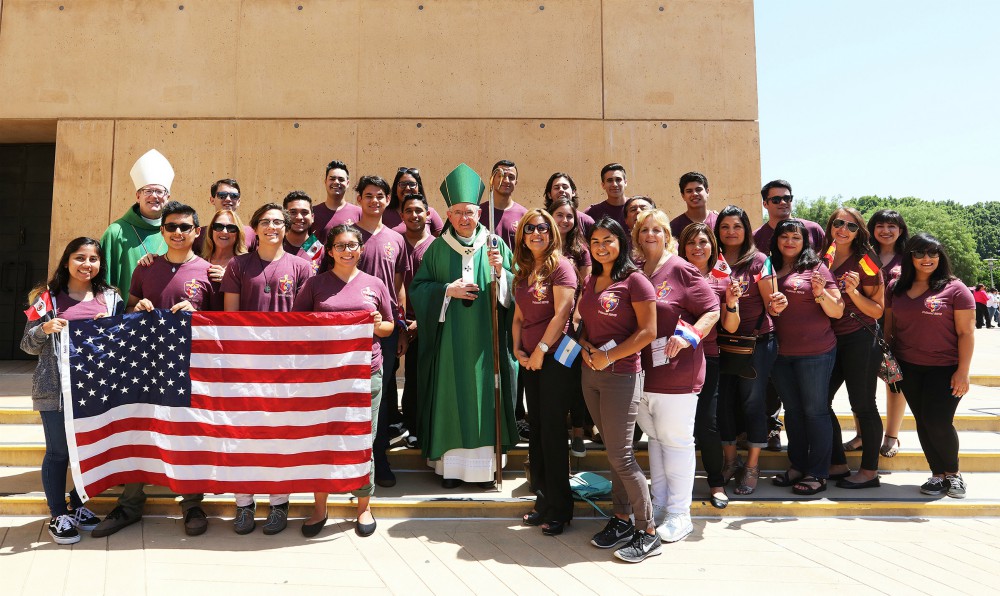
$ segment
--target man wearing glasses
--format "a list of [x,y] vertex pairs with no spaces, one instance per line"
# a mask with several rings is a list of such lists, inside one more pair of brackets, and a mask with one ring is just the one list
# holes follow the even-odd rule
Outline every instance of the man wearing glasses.
[[129,172],[136,189],[135,202],[122,217],[110,224],[100,239],[105,255],[105,273],[108,283],[117,288],[124,294],[130,287],[133,272],[140,259],[148,254],[156,255],[165,253],[166,245],[160,233],[161,212],[170,195],[170,186],[174,178],[174,171],[166,158],[153,148],[137,160]]
[[[239,183],[234,179],[229,178],[219,180],[212,184],[210,190],[211,195],[209,201],[216,211],[229,210],[236,212],[240,204],[241,194]],[[256,249],[257,243],[254,230],[251,226],[243,225],[244,233],[247,250],[251,252]],[[195,253],[201,255],[204,238],[210,233],[206,225],[200,228],[200,234],[195,240],[193,247]]]
[[[778,179],[766,183],[761,190],[763,205],[768,214],[768,221],[755,231],[753,235],[755,247],[764,254],[769,254],[771,240],[778,223],[792,217],[792,204],[793,198],[791,184],[784,180]],[[821,256],[825,248],[825,231],[819,224],[806,220],[801,220],[809,233],[809,240],[811,248]]]
[[[493,167],[491,181],[494,192],[494,228],[493,233],[498,236],[513,250],[517,226],[521,218],[527,211],[526,207],[511,199],[517,183],[517,169],[515,163],[509,160],[499,160]],[[480,204],[480,213],[479,222],[485,226],[489,225],[488,201]]]

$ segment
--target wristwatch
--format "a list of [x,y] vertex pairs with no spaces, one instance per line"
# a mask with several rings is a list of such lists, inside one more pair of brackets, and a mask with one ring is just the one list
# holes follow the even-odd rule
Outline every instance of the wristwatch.
[[548,353],[549,349],[550,349],[549,345],[545,343],[540,341],[538,344],[538,347],[541,351],[544,354]]

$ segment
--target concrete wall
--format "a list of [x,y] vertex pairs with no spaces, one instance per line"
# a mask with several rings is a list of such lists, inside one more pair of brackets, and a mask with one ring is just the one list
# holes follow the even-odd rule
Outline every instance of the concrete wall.
[[411,0],[128,0],[0,0],[0,142],[53,141],[57,143],[52,245],[57,250],[78,233],[98,234],[135,199],[128,172],[136,157],[155,146],[171,160],[177,173],[172,197],[192,203],[208,215],[208,185],[217,178],[233,176],[242,182],[245,210],[299,188],[322,199],[323,164],[335,158],[349,162],[354,180],[363,173],[393,174],[400,165],[420,168],[435,207],[444,206],[436,189],[444,174],[462,160],[484,173],[495,160],[508,157],[520,164],[519,201],[540,205],[543,182],[555,170],[567,171],[576,178],[584,205],[600,200],[599,167],[619,160],[629,171],[629,194],[650,194],[672,215],[682,209],[675,182],[682,172],[696,168],[711,177],[712,207],[732,202],[756,209],[760,184],[752,1],[748,0]]

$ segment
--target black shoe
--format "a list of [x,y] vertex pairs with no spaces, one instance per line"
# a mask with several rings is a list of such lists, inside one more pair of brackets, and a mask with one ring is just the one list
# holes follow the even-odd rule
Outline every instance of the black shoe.
[[208,522],[206,514],[200,506],[193,506],[184,514],[184,523],[185,533],[189,536],[195,536],[204,534],[208,526]]
[[322,520],[313,524],[306,524],[304,523],[301,529],[303,536],[310,538],[314,537],[319,534],[327,522],[329,516],[325,516]]
[[274,535],[279,533],[287,527],[287,521],[289,505],[287,502],[283,504],[270,506],[269,513],[267,518],[263,526],[263,533],[266,535]]
[[482,489],[487,490],[491,490],[495,488],[495,482],[493,481],[483,481],[476,484]]
[[99,538],[109,536],[129,525],[133,524],[141,520],[141,516],[130,517],[120,505],[114,508],[94,529],[91,534],[92,537]]
[[519,442],[530,442],[530,426],[526,420],[523,419],[516,422],[516,427],[518,432]]
[[405,446],[410,449],[419,449],[420,445],[418,437],[414,436],[411,432],[405,441]]
[[831,472],[828,476],[828,479],[833,480],[840,480],[845,479],[852,475],[852,473],[849,468],[847,471],[835,474]]
[[376,530],[377,526],[377,522],[372,515],[373,521],[369,524],[361,524],[360,519],[356,522],[355,531],[358,536],[363,537],[368,537],[372,535]]
[[550,521],[545,523],[542,527],[542,533],[547,536],[556,536],[562,534],[566,526],[570,525],[571,520],[567,520],[565,521]]
[[860,489],[880,487],[880,481],[877,475],[875,477],[866,481],[858,482],[854,482],[850,481],[845,478],[837,480],[836,485],[838,488],[853,489]]
[[590,543],[597,547],[605,549],[612,548],[624,541],[632,539],[635,532],[635,528],[631,522],[625,521],[613,516],[602,531],[594,535]]
[[540,526],[543,522],[543,514],[537,511],[533,510],[523,516],[522,519],[523,524],[529,526]]
[[388,432],[389,436],[389,446],[395,446],[404,443],[409,436],[409,432],[401,422],[389,426]]
[[767,441],[767,445],[764,449],[769,451],[778,452],[782,451],[782,446],[781,439],[779,433],[769,437]]
[[74,523],[72,514],[64,514],[50,519],[48,526],[48,532],[56,544],[65,545],[78,543],[81,539],[80,535]]
[[388,488],[395,486],[397,482],[395,474],[390,470],[376,471],[375,483],[379,486]]
[[444,478],[441,483],[442,487],[446,489],[454,489],[459,487],[463,484],[463,480],[448,478]]
[[728,506],[729,502],[728,496],[724,489],[723,492],[718,494],[714,493],[710,496],[710,501],[713,507],[719,509],[724,509]]

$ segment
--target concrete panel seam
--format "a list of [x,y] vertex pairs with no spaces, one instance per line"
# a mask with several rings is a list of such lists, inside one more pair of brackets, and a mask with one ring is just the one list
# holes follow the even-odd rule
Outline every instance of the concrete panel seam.
[[115,160],[115,151],[118,122],[116,119],[112,128],[111,158],[111,162],[108,174],[109,178],[107,186],[108,190],[107,190],[109,202],[108,205],[108,220],[109,224],[117,219],[117,216],[111,211],[114,207],[113,186],[114,182]]

